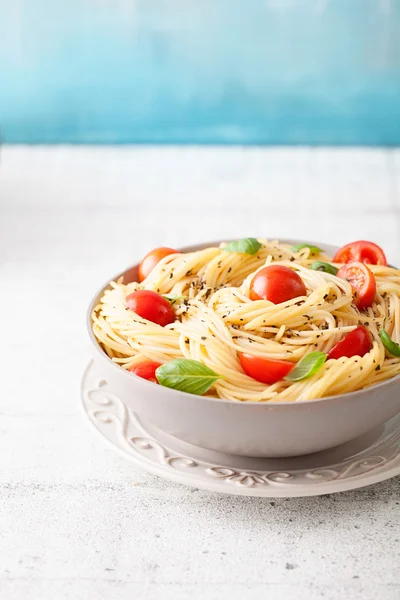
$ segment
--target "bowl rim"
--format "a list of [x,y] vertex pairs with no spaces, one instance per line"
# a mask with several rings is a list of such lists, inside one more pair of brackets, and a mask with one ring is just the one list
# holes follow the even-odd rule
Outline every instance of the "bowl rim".
[[[257,407],[273,407],[276,409],[283,409],[295,406],[306,408],[316,404],[327,403],[352,396],[358,398],[373,391],[378,390],[389,385],[398,383],[400,379],[400,373],[394,377],[360,390],[308,400],[280,401],[269,400],[267,401],[243,401],[192,394],[164,386],[158,386],[161,394],[179,394],[192,400],[196,398],[201,402],[215,402],[238,406],[237,405]],[[138,377],[129,372],[121,367],[112,360],[100,346],[93,332],[91,315],[93,310],[102,294],[109,286],[111,281],[115,281],[133,268],[137,267],[139,263],[135,263],[107,281],[95,294],[89,304],[86,314],[86,325],[90,341],[98,354],[116,370],[116,374],[118,373],[128,381],[132,382],[136,380],[140,380],[140,384],[148,387],[154,391],[154,383]],[[197,244],[180,247],[177,249],[186,252],[191,252],[209,247],[219,246],[223,242],[236,241],[232,239],[207,242],[201,242]],[[307,240],[285,239],[276,240],[279,242],[293,245],[303,243],[311,244],[323,249],[325,245],[337,249],[340,247],[325,243]],[[265,238],[273,241],[277,238]]]

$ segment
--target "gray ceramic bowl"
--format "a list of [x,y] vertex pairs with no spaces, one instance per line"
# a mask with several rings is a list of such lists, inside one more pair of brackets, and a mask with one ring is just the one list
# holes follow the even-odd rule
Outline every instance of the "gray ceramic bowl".
[[[306,402],[278,403],[237,402],[193,395],[163,387],[135,376],[113,363],[99,346],[92,331],[90,314],[107,285],[104,285],[93,299],[88,309],[87,322],[93,357],[100,376],[108,382],[120,399],[146,423],[175,437],[200,447],[231,454],[258,457],[280,457],[301,455],[328,449],[356,438],[381,425],[400,411],[400,376],[361,391]],[[136,280],[138,264],[113,278],[123,276],[125,283]],[[191,251],[218,244],[218,241],[185,248],[182,251]],[[333,255],[337,248],[322,244],[327,253]],[[298,240],[281,240],[290,243],[302,243]]]

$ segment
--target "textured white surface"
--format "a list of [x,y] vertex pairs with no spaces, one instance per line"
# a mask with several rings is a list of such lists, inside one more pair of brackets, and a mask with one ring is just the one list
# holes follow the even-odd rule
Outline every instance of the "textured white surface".
[[84,328],[85,308],[95,288],[154,245],[179,245],[202,240],[251,235],[298,237],[339,243],[362,237],[373,239],[384,246],[391,262],[400,262],[400,152],[373,150],[314,150],[98,148],[5,148],[0,157],[0,308],[2,322],[0,420],[0,597],[9,600],[92,600],[136,598],[148,600],[292,599],[301,600],[397,600],[400,595],[399,478],[359,491],[328,497],[269,501],[261,499],[229,497],[188,489],[143,473],[101,444],[88,428],[78,408],[79,380],[89,354]]

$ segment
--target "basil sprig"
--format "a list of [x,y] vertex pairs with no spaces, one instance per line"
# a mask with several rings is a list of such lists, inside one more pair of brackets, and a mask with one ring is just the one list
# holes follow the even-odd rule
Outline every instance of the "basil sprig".
[[156,378],[159,384],[174,389],[193,394],[201,395],[207,392],[214,383],[214,382],[221,377],[209,368],[198,361],[190,359],[175,359],[165,363],[156,369]]
[[256,254],[262,245],[256,238],[245,238],[240,240],[231,242],[222,248],[222,250],[233,253],[240,253],[252,255]]
[[335,275],[337,274],[338,270],[335,266],[329,263],[324,262],[320,261],[316,261],[311,264],[310,268],[314,270],[322,271],[330,274]]
[[322,367],[325,362],[327,358],[326,354],[322,352],[311,352],[301,359],[294,369],[287,375],[284,379],[291,382],[299,381],[308,378],[312,376]]
[[305,243],[299,244],[292,246],[291,251],[294,252],[298,252],[303,249],[305,248],[309,248],[311,254],[318,254],[322,252],[322,251],[323,250],[316,246],[310,244]]
[[388,334],[385,330],[381,328],[379,332],[379,335],[384,346],[388,352],[394,356],[399,357],[400,357],[400,345],[392,340]]

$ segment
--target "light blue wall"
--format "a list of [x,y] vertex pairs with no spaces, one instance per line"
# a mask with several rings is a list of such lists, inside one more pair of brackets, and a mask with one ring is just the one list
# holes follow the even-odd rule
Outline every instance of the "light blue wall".
[[4,142],[126,143],[130,142],[276,144],[377,144],[394,145],[400,143],[400,0],[55,0],[0,0],[0,126]]

